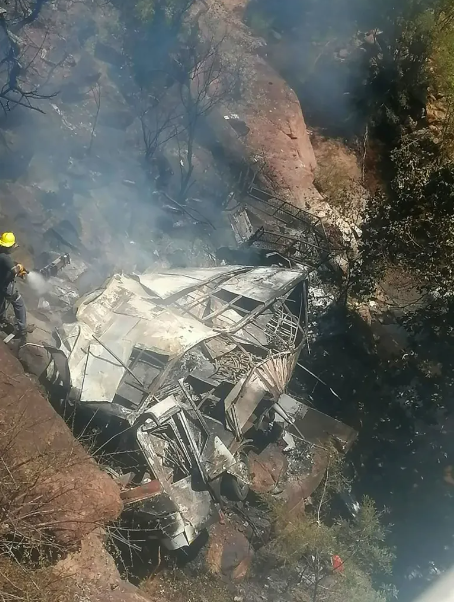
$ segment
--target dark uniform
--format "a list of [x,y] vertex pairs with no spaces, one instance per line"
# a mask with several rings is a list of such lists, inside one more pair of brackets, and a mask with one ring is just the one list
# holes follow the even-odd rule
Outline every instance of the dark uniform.
[[17,291],[15,285],[15,278],[17,274],[16,265],[7,250],[0,247],[0,321],[4,320],[8,304],[10,302],[14,310],[17,328],[20,335],[26,335],[26,323],[27,319],[25,305],[21,296]]

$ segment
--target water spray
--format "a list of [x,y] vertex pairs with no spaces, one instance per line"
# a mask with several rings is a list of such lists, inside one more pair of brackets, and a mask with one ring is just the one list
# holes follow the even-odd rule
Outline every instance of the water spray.
[[28,285],[40,296],[46,293],[49,289],[49,284],[44,277],[39,271],[32,271],[27,273],[25,279]]

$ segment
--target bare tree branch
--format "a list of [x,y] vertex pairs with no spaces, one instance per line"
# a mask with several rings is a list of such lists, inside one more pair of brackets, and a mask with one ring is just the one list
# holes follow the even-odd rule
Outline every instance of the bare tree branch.
[[39,93],[36,88],[25,89],[21,80],[38,55],[45,41],[47,33],[41,46],[37,50],[35,54],[27,64],[23,65],[21,61],[22,54],[20,44],[21,40],[9,30],[6,18],[6,10],[0,13],[0,83],[0,105],[5,114],[18,106],[21,106],[41,113],[45,113],[40,107],[35,105],[37,100],[49,99],[55,97],[57,93],[44,95]]
[[214,107],[231,97],[238,84],[240,77],[240,70],[239,63],[232,67],[227,60],[224,50],[225,36],[220,39],[213,36],[209,38],[203,38],[195,26],[190,33],[186,42],[182,47],[177,58],[177,63],[179,70],[178,86],[180,99],[184,112],[184,129],[178,135],[181,179],[179,198],[183,200],[190,186],[194,168],[194,143],[201,119],[211,112]]
[[163,147],[166,143],[177,136],[181,125],[181,110],[171,98],[167,90],[158,98],[151,96],[148,100],[148,105],[142,112],[140,117],[145,154],[147,160],[151,160],[154,156],[158,149]]

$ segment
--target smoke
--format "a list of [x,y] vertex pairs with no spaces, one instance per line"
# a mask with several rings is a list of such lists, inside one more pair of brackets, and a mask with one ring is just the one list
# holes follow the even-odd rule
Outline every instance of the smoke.
[[[29,88],[54,97],[38,99],[44,113],[21,106],[0,117],[5,144],[0,146],[0,183],[8,178],[7,192],[0,200],[0,213],[16,233],[25,254],[23,263],[39,268],[51,261],[55,255],[67,252],[84,263],[86,272],[73,281],[78,288],[99,286],[113,271],[140,272],[152,266],[209,264],[213,245],[217,245],[221,229],[216,226],[216,240],[211,241],[212,228],[206,232],[185,213],[185,209],[197,216],[197,210],[211,221],[218,217],[220,201],[224,198],[223,177],[214,166],[206,167],[212,151],[203,154],[203,191],[198,183],[189,192],[196,198],[191,202],[182,201],[184,208],[179,214],[164,196],[151,194],[158,188],[168,191],[174,199],[178,195],[180,172],[184,172],[177,142],[169,140],[163,152],[146,161],[140,116],[146,108],[148,117],[153,109],[148,90],[143,95],[134,77],[143,65],[143,56],[154,56],[153,69],[144,72],[145,84],[156,78],[156,54],[135,52],[130,66],[120,16],[110,3],[98,10],[97,3],[56,0],[56,3],[43,3],[35,22],[22,22],[18,36],[25,64],[31,66],[25,70]],[[29,275],[25,285],[40,297],[51,292],[52,286],[35,271]],[[156,43],[158,36],[140,37],[141,49]],[[13,23],[16,18],[14,3],[9,3],[7,21]],[[151,82],[159,89],[168,85],[167,78]],[[100,43],[96,35],[99,30],[111,32]],[[129,38],[137,38],[128,24]],[[0,47],[0,60],[5,58],[5,49]],[[162,35],[158,40],[169,33],[162,24]],[[202,179],[197,171],[195,179]],[[153,31],[159,29],[157,21]]]
[[380,4],[376,9],[371,1],[341,0],[334,2],[326,0],[250,0],[246,17],[251,28],[267,40],[267,59],[288,82],[298,95],[306,121],[311,126],[321,128],[330,136],[348,138],[361,135],[368,120],[367,109],[371,93],[368,82],[372,61],[375,66],[381,62],[383,50],[369,29],[381,28],[383,17]]
[[27,275],[26,282],[33,290],[39,297],[50,291],[50,286],[43,276],[43,275],[36,271],[32,271]]

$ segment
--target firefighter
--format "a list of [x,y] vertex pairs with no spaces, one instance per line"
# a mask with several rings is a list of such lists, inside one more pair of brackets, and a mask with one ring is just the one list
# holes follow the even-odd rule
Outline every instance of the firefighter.
[[0,237],[0,322],[4,322],[6,312],[8,304],[10,302],[14,310],[16,325],[16,336],[20,339],[25,339],[27,332],[27,318],[25,305],[22,297],[16,289],[15,282],[17,276],[24,278],[27,272],[23,265],[15,262],[11,256],[11,252],[16,246],[15,235],[11,232],[5,232]]

